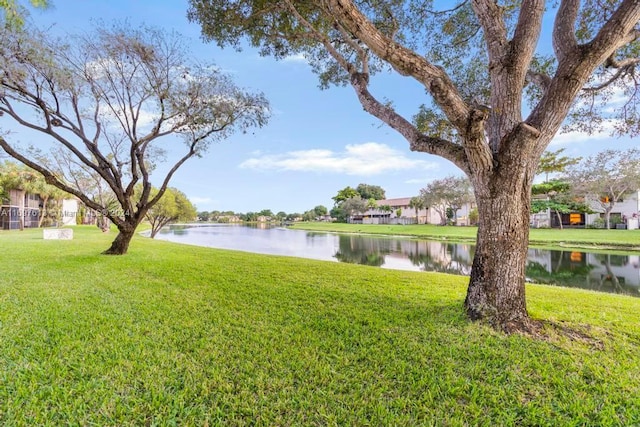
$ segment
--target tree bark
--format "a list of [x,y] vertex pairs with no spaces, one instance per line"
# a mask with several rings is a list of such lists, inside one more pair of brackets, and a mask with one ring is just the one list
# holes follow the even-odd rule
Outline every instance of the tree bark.
[[530,197],[523,185],[514,195],[514,189],[508,190],[498,180],[490,190],[490,194],[483,196],[476,196],[479,214],[479,224],[476,248],[465,305],[467,315],[473,320],[485,320],[492,326],[508,333],[532,331],[532,323],[527,313],[525,295],[525,272],[529,233],[529,219]]
[[164,226],[168,224],[169,221],[165,221],[167,222],[152,224],[152,227],[150,237],[152,239],[156,238],[155,237],[158,233]]
[[561,214],[557,209],[556,211],[556,215],[558,219],[559,227],[562,231],[563,229],[562,218]]
[[48,201],[49,197],[47,196],[45,196],[43,200],[43,206],[41,214],[39,220],[38,224],[38,228],[41,228],[45,218],[46,212],[46,208]]
[[127,225],[118,227],[119,232],[118,234],[112,243],[109,249],[105,250],[102,254],[109,255],[123,255],[127,253],[130,242],[135,232],[136,225],[127,224]]

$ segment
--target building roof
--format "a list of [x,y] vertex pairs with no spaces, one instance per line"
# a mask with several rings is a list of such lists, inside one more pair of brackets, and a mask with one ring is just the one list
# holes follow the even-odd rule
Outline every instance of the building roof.
[[378,206],[382,206],[387,205],[394,207],[392,206],[408,206],[410,202],[411,198],[412,197],[407,197],[403,198],[396,198],[392,199],[378,200],[376,201]]

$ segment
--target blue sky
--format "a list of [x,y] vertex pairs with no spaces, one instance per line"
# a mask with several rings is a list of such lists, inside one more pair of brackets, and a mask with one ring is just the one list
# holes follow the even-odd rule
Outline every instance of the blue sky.
[[[388,198],[415,196],[430,180],[461,172],[449,162],[438,157],[409,151],[407,141],[363,111],[351,88],[318,89],[318,80],[303,59],[294,57],[281,61],[261,57],[251,49],[238,52],[201,42],[199,26],[186,20],[187,1],[114,0],[106,1],[74,0],[53,0],[53,7],[44,11],[32,11],[31,19],[39,28],[52,26],[52,32],[71,33],[90,29],[92,18],[107,21],[128,19],[131,24],[142,23],[177,31],[190,40],[194,56],[203,61],[212,61],[231,74],[237,84],[246,88],[264,92],[270,102],[273,113],[268,126],[243,135],[236,135],[212,146],[203,158],[190,160],[175,176],[171,185],[180,189],[202,210],[232,210],[236,212],[258,211],[269,208],[273,211],[302,212],[320,204],[331,207],[333,197],[339,189],[364,183],[383,186]],[[405,117],[413,115],[420,104],[427,101],[424,89],[410,79],[394,75],[378,75],[372,81],[373,91],[379,98],[390,98]],[[569,155],[582,156],[607,148],[626,148],[638,144],[630,139],[611,140],[607,135],[562,134],[556,138],[550,149],[565,147]]]

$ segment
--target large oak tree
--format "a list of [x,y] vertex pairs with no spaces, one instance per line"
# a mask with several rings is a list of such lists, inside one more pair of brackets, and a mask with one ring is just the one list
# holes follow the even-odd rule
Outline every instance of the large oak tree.
[[[111,27],[99,26],[89,34],[59,40],[33,29],[3,28],[0,33],[0,123],[13,122],[14,126],[33,131],[42,136],[32,141],[31,148],[19,145],[16,132],[0,135],[0,146],[8,154],[42,174],[48,183],[76,196],[88,207],[106,216],[120,231],[106,254],[125,254],[138,224],[163,195],[173,175],[189,158],[202,155],[211,143],[253,126],[263,126],[268,116],[268,105],[263,95],[249,93],[237,87],[230,78],[210,64],[198,64],[190,58],[186,43],[179,35],[145,27],[133,28],[125,23]],[[95,181],[90,188],[106,188],[109,193],[99,198],[84,185],[88,177]],[[157,173],[157,166],[166,160],[166,173]],[[152,181],[156,182],[158,192],[152,192]],[[50,152],[44,147],[53,146]]]
[[[595,115],[606,102],[576,102],[581,97],[612,97],[612,87],[633,93],[632,71],[638,63],[640,0],[558,0],[557,5],[539,0],[460,0],[456,2],[383,0],[190,0],[189,18],[200,23],[204,37],[223,45],[241,47],[244,39],[266,54],[280,58],[302,53],[320,76],[321,85],[350,84],[364,109],[403,135],[412,150],[441,156],[458,166],[472,181],[479,213],[477,245],[465,306],[470,319],[484,319],[504,331],[529,330],[535,326],[527,314],[525,298],[525,261],[527,252],[531,185],[542,153],[576,106],[579,113]],[[371,82],[377,72],[388,70],[418,81],[424,87],[415,94],[417,101],[427,94],[429,99],[414,121],[399,114],[390,103],[372,93]],[[545,15],[555,14],[547,47],[538,45]],[[624,105],[625,123],[638,131],[636,101]],[[602,122],[590,120],[575,126],[588,127]]]

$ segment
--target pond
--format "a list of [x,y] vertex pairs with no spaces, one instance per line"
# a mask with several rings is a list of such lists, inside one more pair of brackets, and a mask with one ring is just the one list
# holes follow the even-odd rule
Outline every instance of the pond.
[[[261,225],[255,226],[227,225],[195,225],[191,226],[173,226],[162,230],[155,238],[186,244],[267,254],[282,255],[366,265],[400,270],[433,271],[463,275],[469,275],[474,254],[474,245],[414,239],[407,237],[385,237],[313,232]],[[630,253],[625,255],[568,250],[552,250],[529,248],[526,277],[532,282],[640,296],[640,253]]]

